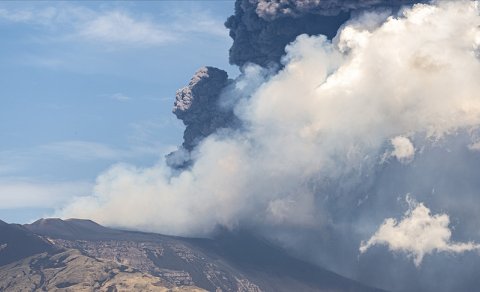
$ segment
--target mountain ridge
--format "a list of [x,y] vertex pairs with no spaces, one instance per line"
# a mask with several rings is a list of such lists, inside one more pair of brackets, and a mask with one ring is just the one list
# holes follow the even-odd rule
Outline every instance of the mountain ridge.
[[[0,227],[18,230],[30,239],[34,246],[41,242],[47,245],[47,250],[33,255],[28,253],[22,258],[7,265],[0,265],[0,279],[8,279],[11,275],[11,269],[43,276],[44,288],[75,287],[79,289],[94,285],[100,290],[113,289],[120,291],[123,285],[137,291],[168,291],[160,289],[183,289],[189,291],[333,291],[343,292],[384,291],[360,283],[291,256],[283,249],[256,235],[243,231],[235,231],[221,230],[211,238],[189,238],[142,232],[115,229],[103,226],[90,220],[47,218],[23,225],[8,224],[0,221]],[[47,270],[62,265],[75,273],[67,273],[57,270],[59,276],[49,278]],[[11,283],[5,280],[2,286],[23,284],[17,279]],[[28,280],[30,287],[40,287],[42,283]],[[81,282],[76,275],[84,273],[88,282]],[[61,283],[55,282],[57,278],[62,279]],[[0,232],[0,243],[4,236]],[[102,270],[110,270],[106,275]]]

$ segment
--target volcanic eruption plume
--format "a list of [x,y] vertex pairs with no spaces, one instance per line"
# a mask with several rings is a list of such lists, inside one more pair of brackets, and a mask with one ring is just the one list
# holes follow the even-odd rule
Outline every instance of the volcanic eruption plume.
[[[78,198],[59,212],[63,216],[89,218],[104,224],[178,235],[209,236],[219,226],[246,229],[276,241],[301,256],[345,275],[388,289],[414,291],[442,291],[463,290],[480,285],[472,271],[480,269],[480,257],[465,255],[477,251],[480,234],[476,223],[480,218],[480,155],[478,151],[480,116],[480,7],[478,1],[444,1],[411,5],[413,1],[238,0],[235,5],[235,14],[225,22],[234,41],[230,53],[230,62],[241,67],[241,75],[233,80],[222,70],[210,67],[200,68],[187,86],[177,92],[174,114],[186,124],[183,147],[149,168],[140,168],[130,165],[116,165],[98,177],[94,193],[90,196]],[[409,242],[418,230],[424,230],[430,236],[426,245],[394,244],[400,239]],[[435,230],[414,227],[418,218],[434,223]],[[417,199],[418,210],[405,204],[406,193]],[[453,254],[463,262],[451,260]],[[411,257],[395,256],[404,252]]]

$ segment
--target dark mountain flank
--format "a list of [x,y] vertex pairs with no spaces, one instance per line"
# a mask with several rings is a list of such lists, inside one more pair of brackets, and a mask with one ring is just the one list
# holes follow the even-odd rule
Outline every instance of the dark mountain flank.
[[[101,290],[110,287],[117,289],[126,285],[134,290],[167,291],[162,289],[180,289],[192,291],[300,291],[380,291],[290,256],[286,251],[248,232],[236,232],[221,230],[212,238],[183,238],[150,233],[110,229],[89,220],[69,219],[42,219],[25,226],[4,224],[31,241],[29,252],[19,253],[17,257],[3,263],[12,263],[7,266],[0,267],[0,275],[6,280],[12,272],[42,275],[43,282],[36,282],[27,277],[23,280],[17,277],[14,282],[0,281],[0,288],[11,284],[15,287],[58,288],[62,286],[74,288],[85,287],[96,287]],[[46,272],[56,268],[58,276],[54,277]],[[59,267],[68,268],[69,273]],[[2,232],[0,240],[5,241]]]
[[21,259],[37,254],[45,252],[50,252],[55,251],[56,247],[41,237],[33,233],[23,226],[15,224],[8,224],[0,220],[0,266],[2,266]]

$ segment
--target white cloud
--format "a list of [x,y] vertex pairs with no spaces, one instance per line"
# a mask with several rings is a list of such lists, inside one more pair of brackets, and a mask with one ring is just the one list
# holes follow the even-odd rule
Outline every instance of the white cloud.
[[0,151],[0,175],[16,175],[40,166],[48,165],[51,161],[67,160],[93,162],[104,161],[115,162],[144,157],[151,157],[155,159],[163,154],[166,150],[161,145],[141,140],[135,140],[127,147],[123,148],[113,147],[107,144],[89,141],[74,140],[53,142],[28,148],[18,148],[11,150]]
[[12,9],[0,8],[0,21],[2,20],[8,22],[19,23],[43,26],[49,28],[55,28],[55,26],[64,29],[73,25],[76,23],[81,22],[94,17],[95,12],[83,6],[65,5],[60,5],[58,6],[37,6],[27,8],[23,7],[18,9]]
[[147,20],[136,19],[126,13],[118,11],[112,11],[97,16],[93,19],[78,25],[79,28],[78,35],[88,40],[105,42],[110,43],[128,44],[135,45],[158,45],[178,40],[175,33],[159,26],[152,22]]
[[172,10],[169,14],[174,15],[167,22],[162,22],[146,15],[135,14],[127,10],[111,9],[96,10],[78,5],[66,4],[53,7],[34,7],[27,9],[12,9],[0,8],[0,21],[29,24],[40,26],[56,33],[46,39],[52,40],[75,41],[89,41],[102,44],[110,44],[139,47],[164,45],[184,40],[193,34],[208,35],[228,39],[228,31],[223,25],[223,21],[214,17],[207,11],[197,11],[181,12]]
[[400,136],[398,136],[391,139],[391,143],[394,148],[390,155],[391,156],[395,157],[400,162],[405,164],[410,162],[414,159],[415,153],[415,149],[411,141],[406,137]]
[[90,193],[92,189],[92,184],[87,182],[81,181],[55,182],[48,182],[32,180],[28,180],[19,178],[2,178],[0,181],[0,209],[31,208],[55,208],[70,201],[74,197],[84,196]]
[[127,101],[132,99],[132,98],[122,93],[116,93],[112,95],[111,94],[110,98],[118,101]]
[[39,147],[40,151],[50,152],[65,158],[80,160],[105,159],[108,160],[118,160],[125,157],[131,156],[133,154],[130,151],[114,148],[104,144],[100,143],[85,141],[63,141],[61,142],[56,142],[43,145]]
[[159,155],[160,153],[158,145],[151,145],[139,144],[124,148],[113,147],[106,144],[88,141],[73,140],[71,141],[66,141],[54,142],[42,145],[30,151],[33,151],[37,153],[43,153],[43,155],[53,155],[64,158],[76,160],[103,160],[120,161],[126,159],[144,156],[145,155]]
[[33,17],[33,13],[31,11],[25,10],[15,11],[11,11],[4,9],[0,9],[0,19],[2,20],[14,22],[24,22],[31,21]]
[[480,151],[480,141],[476,141],[478,142],[474,142],[468,145],[468,148],[472,151]]
[[431,254],[436,252],[460,253],[480,249],[480,245],[473,242],[464,243],[451,241],[451,237],[452,233],[449,227],[450,221],[448,214],[431,214],[431,210],[422,203],[418,203],[406,196],[409,204],[409,208],[402,219],[398,221],[394,218],[386,218],[375,233],[368,241],[362,242],[359,249],[361,253],[365,253],[367,250],[375,245],[386,245],[392,251],[399,251],[405,253],[412,258],[416,266],[420,265],[425,255]]

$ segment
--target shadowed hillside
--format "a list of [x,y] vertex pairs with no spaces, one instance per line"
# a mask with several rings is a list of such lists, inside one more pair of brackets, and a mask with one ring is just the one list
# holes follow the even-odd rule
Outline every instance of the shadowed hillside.
[[104,227],[89,220],[71,219],[67,220],[55,219],[42,219],[30,224],[24,225],[26,229],[46,238],[60,248],[78,250],[86,256],[103,261],[109,261],[129,267],[141,273],[161,279],[166,287],[189,287],[196,286],[209,291],[351,291],[379,291],[288,255],[285,251],[247,232],[233,232],[221,229],[213,239],[186,238],[167,236],[151,233],[117,230]]

